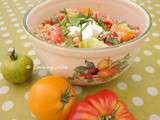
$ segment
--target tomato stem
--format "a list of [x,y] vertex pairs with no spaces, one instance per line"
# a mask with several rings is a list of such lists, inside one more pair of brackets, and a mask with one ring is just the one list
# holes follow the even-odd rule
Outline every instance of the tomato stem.
[[60,100],[62,103],[63,104],[62,109],[63,109],[65,105],[69,103],[70,98],[74,97],[74,95],[70,95],[71,89],[71,87],[69,87],[64,91],[66,92],[62,93]]
[[8,51],[9,55],[9,56],[11,59],[11,60],[15,61],[17,59],[17,55],[15,51],[15,48],[11,48],[13,49]]
[[115,115],[120,108],[120,106],[118,106],[115,111],[112,111],[114,112],[110,115],[104,115],[100,117],[100,120],[114,120]]

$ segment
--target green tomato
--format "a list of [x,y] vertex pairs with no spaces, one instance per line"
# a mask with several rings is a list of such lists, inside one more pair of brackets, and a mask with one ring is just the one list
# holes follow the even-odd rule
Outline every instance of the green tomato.
[[23,55],[16,55],[15,51],[14,49],[10,55],[10,58],[9,58],[3,63],[1,67],[1,71],[5,79],[10,82],[15,83],[22,83],[30,79],[32,74],[33,68],[33,63],[32,59],[27,56]]

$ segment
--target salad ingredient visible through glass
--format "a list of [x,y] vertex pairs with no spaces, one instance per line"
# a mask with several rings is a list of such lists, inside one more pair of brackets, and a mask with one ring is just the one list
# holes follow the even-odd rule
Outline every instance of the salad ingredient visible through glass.
[[65,47],[82,48],[103,48],[112,46],[127,42],[138,36],[139,32],[139,28],[138,27],[127,24],[127,22],[114,20],[105,14],[101,12],[94,10],[90,8],[84,8],[80,10],[74,9],[70,9],[64,8],[63,10],[59,11],[56,15],[49,17],[40,24],[34,33],[34,34],[42,40],[47,42],[51,44],[55,44],[56,45]]

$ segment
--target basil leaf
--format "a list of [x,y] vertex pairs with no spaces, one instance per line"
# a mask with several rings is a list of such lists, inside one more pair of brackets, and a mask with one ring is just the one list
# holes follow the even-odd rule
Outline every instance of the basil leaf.
[[60,26],[62,25],[61,22],[54,17],[51,17],[51,20],[55,23]]
[[66,42],[65,40],[65,45],[67,46],[71,46],[72,45],[72,41],[71,40],[67,40]]
[[103,16],[102,21],[107,21],[109,19],[104,17]]
[[82,29],[82,32],[89,24],[89,22],[87,23],[86,24]]
[[51,20],[56,23],[60,23],[59,22],[55,17],[51,17]]
[[101,26],[103,28],[107,27],[106,26],[101,19],[97,19],[99,20],[97,21],[100,27]]

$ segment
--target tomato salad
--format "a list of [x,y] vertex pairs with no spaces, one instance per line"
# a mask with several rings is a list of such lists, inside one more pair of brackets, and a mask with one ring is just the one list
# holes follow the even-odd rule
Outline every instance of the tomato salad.
[[114,20],[109,17],[101,12],[94,10],[90,8],[84,8],[80,10],[74,9],[70,9],[64,8],[64,9],[58,12],[57,15],[49,17],[40,24],[34,34],[42,40],[43,40],[51,44],[54,44],[65,47],[84,48],[99,48],[108,47],[120,44],[126,42],[127,42],[138,36],[139,32],[139,28],[128,24],[125,22]]

